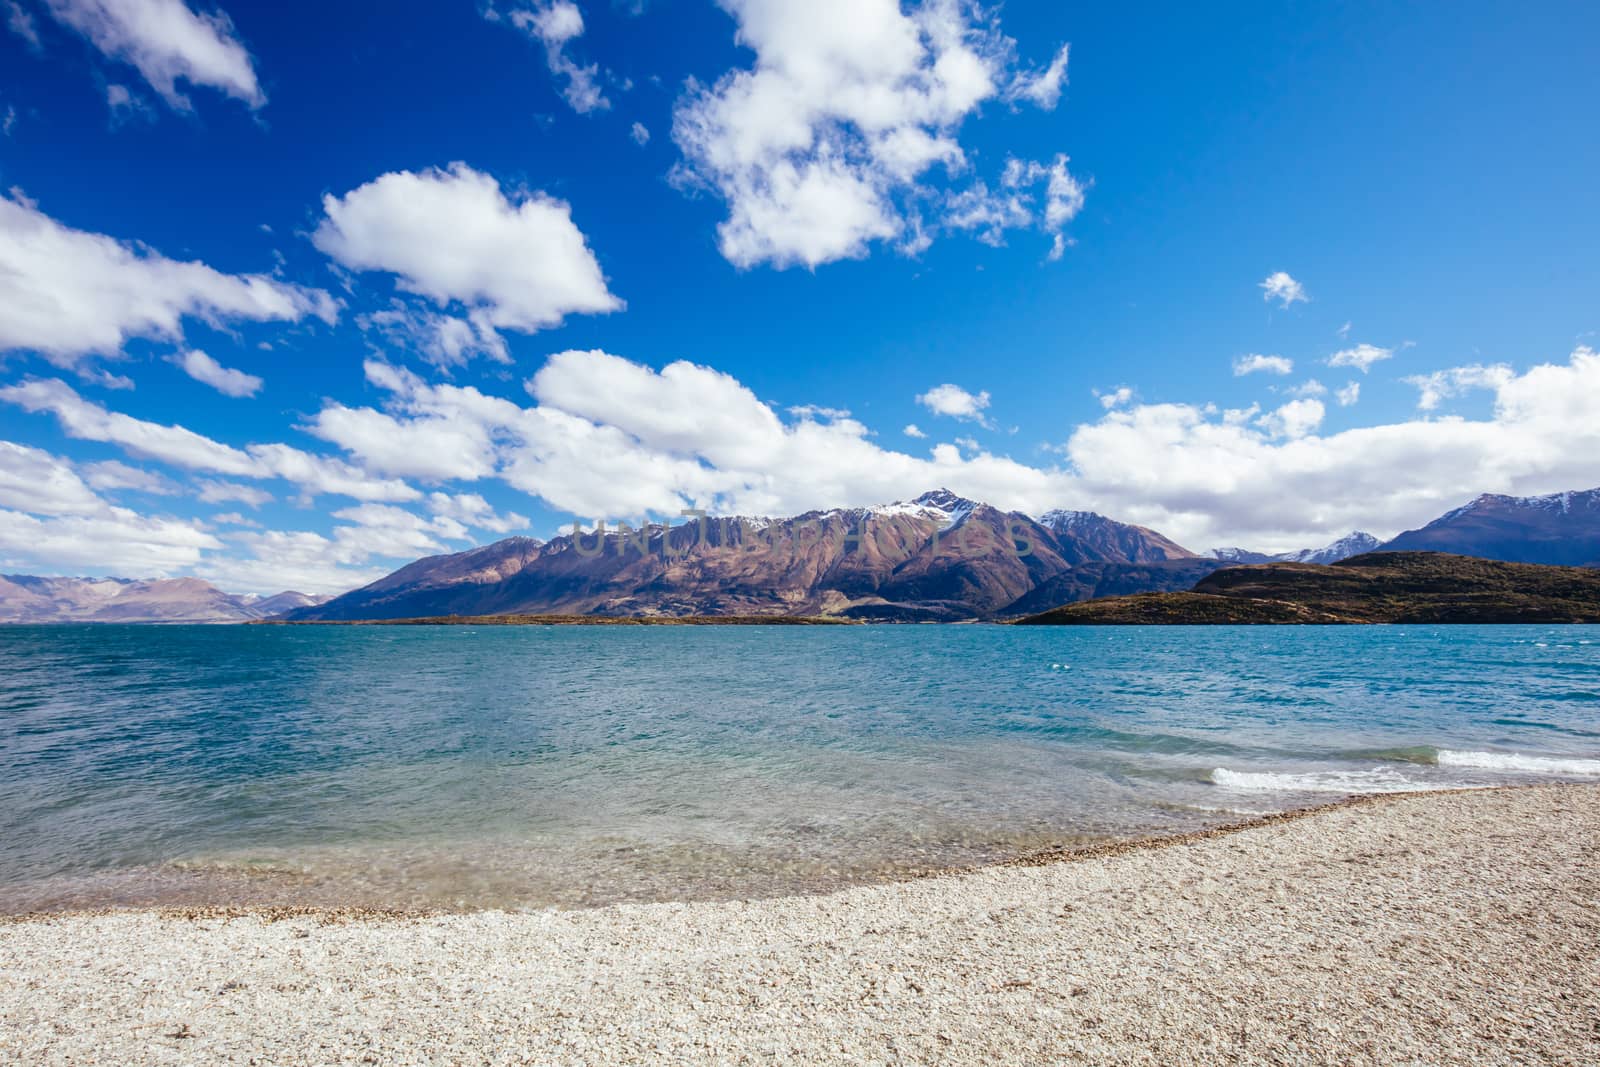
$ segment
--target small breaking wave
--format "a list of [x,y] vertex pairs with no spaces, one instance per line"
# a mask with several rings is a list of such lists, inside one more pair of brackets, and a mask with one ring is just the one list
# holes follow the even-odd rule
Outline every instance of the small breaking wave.
[[[1241,771],[1218,766],[1205,777],[1212,784],[1234,792],[1350,795],[1489,787],[1517,775],[1536,775],[1554,779],[1600,777],[1600,759],[1550,756],[1532,756],[1515,753],[1417,748],[1367,753],[1365,757],[1413,765],[1424,778],[1414,777],[1394,766],[1365,769],[1333,769],[1301,772]],[[1467,773],[1468,780],[1444,780],[1420,770],[1434,767]]]
[[1528,756],[1512,753],[1440,750],[1436,761],[1441,766],[1456,767],[1492,771],[1540,774],[1552,776],[1600,776],[1600,759]]
[[1336,770],[1300,773],[1232,771],[1226,768],[1215,768],[1209,776],[1213,784],[1236,792],[1269,793],[1311,793],[1344,795],[1420,791],[1450,787],[1437,783],[1421,782],[1407,778],[1395,771],[1387,769],[1363,770]]

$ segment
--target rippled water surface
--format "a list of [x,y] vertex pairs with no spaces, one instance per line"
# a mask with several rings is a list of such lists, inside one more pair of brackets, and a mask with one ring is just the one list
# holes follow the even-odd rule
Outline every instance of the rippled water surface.
[[583,905],[617,900],[744,896],[821,888],[1089,840],[1187,830],[1354,793],[1600,777],[1600,635],[1588,628],[957,628],[542,628],[0,627],[0,912],[130,903],[287,903],[449,907]]

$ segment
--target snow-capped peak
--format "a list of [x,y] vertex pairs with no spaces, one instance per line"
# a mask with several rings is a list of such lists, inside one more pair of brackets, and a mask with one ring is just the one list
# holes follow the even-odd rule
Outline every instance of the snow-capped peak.
[[1324,547],[1277,554],[1268,554],[1236,547],[1215,548],[1206,553],[1209,557],[1227,563],[1250,565],[1274,562],[1307,563],[1328,565],[1381,548],[1381,543],[1375,536],[1362,532],[1354,532]]
[[1205,554],[1209,557],[1223,562],[1249,564],[1268,562],[1273,558],[1269,555],[1238,547],[1220,547],[1212,549]]
[[1376,550],[1381,544],[1377,538],[1369,534],[1356,531],[1320,549],[1310,549],[1284,554],[1274,557],[1276,561],[1321,564],[1333,564],[1352,557]]
[[1063,533],[1084,525],[1104,521],[1102,516],[1094,512],[1074,510],[1056,509],[1045,513],[1037,519],[1041,525],[1057,533]]
[[922,494],[911,503],[922,506],[934,508],[947,513],[970,512],[980,506],[977,502],[961,497],[947,489],[942,488]]
[[1545,495],[1516,497],[1494,494],[1483,494],[1466,505],[1448,512],[1428,525],[1435,526],[1485,508],[1506,507],[1518,509],[1542,511],[1565,515],[1572,513],[1575,505],[1589,510],[1600,504],[1600,489],[1584,491],[1569,491]]

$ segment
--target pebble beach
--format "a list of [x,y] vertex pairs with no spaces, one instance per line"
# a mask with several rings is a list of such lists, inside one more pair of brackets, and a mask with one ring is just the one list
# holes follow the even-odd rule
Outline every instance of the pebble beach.
[[588,910],[392,916],[330,912],[124,912],[15,918],[0,925],[0,1062],[38,1064],[1137,1063],[1596,1064],[1600,1048],[1600,787],[1543,786],[1371,799],[1231,830],[813,896],[730,903],[625,905]]

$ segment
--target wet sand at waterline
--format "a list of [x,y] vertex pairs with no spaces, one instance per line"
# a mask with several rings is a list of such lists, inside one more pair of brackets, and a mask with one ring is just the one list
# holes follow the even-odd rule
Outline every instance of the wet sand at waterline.
[[0,1061],[48,1064],[242,1063],[1091,1062],[1600,1063],[1600,787],[1543,786],[1381,798],[1152,847],[1115,848],[1064,862],[996,867],[826,895],[736,903],[626,905],[582,911],[488,912],[430,917],[135,912],[28,919],[0,925]]

